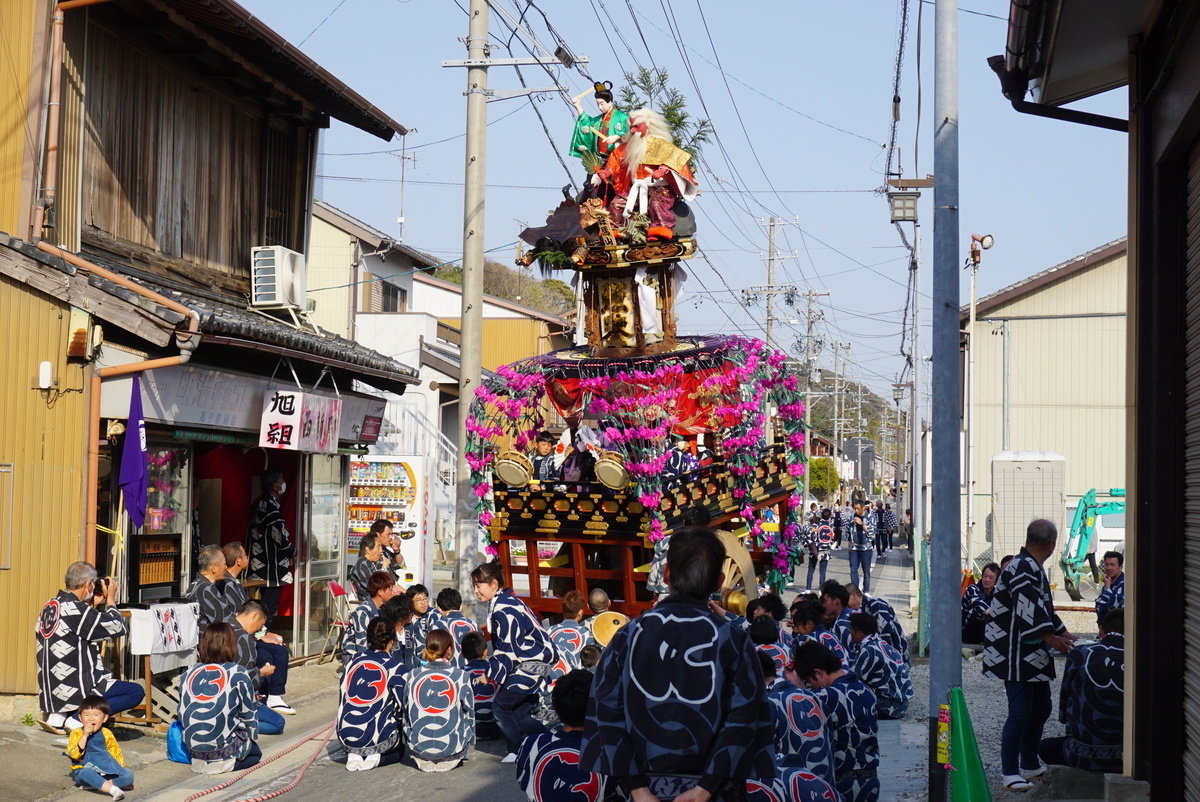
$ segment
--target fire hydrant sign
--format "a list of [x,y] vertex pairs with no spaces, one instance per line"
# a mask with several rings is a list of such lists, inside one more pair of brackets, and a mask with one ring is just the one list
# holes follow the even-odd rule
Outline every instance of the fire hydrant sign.
[[272,389],[264,393],[259,445],[264,448],[290,450],[312,453],[332,454],[337,452],[341,410],[341,399],[281,389]]

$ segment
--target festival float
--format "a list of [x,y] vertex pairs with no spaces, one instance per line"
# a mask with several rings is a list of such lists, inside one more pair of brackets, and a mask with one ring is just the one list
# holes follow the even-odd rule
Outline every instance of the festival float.
[[[803,550],[800,543],[804,472],[803,400],[795,363],[761,341],[732,336],[690,336],[678,333],[674,304],[687,275],[682,264],[696,253],[695,224],[690,205],[699,195],[688,152],[675,145],[664,118],[650,108],[623,113],[613,105],[611,85],[597,84],[594,93],[600,115],[580,112],[570,149],[588,172],[583,191],[562,201],[541,227],[526,229],[521,236],[531,247],[521,264],[537,263],[544,275],[574,274],[571,282],[582,301],[575,346],[502,366],[478,388],[468,414],[466,451],[486,553],[497,556],[510,578],[526,577],[529,590],[517,593],[538,614],[558,613],[563,592],[606,588],[614,610],[632,616],[651,606],[655,597],[646,585],[655,547],[702,507],[727,548],[722,602],[737,611],[758,595],[757,575],[778,594],[790,582]],[[568,425],[558,457],[574,449],[562,478],[539,483],[528,451],[543,428],[551,405]]]

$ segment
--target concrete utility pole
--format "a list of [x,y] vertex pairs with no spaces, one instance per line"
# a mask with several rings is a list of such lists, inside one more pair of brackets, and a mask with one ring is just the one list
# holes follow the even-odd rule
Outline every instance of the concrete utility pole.
[[471,484],[471,472],[466,456],[468,410],[481,381],[483,284],[484,280],[485,167],[486,149],[488,58],[488,5],[486,0],[471,0],[467,44],[469,61],[477,62],[468,68],[465,170],[462,296],[460,322],[461,333],[458,434],[456,567],[455,584],[465,600],[473,599],[470,573],[478,562],[479,520],[475,508],[477,500]]
[[933,373],[932,391],[933,466],[930,586],[928,590],[930,633],[929,766],[929,800],[943,802],[949,798],[949,774],[937,755],[937,728],[940,704],[947,702],[950,689],[961,684],[962,670],[960,648],[960,495],[959,310],[960,306],[959,243],[958,45],[957,0],[935,0],[934,203],[934,274],[932,287]]
[[[805,379],[806,399],[804,415],[804,428],[806,433],[804,443],[804,454],[806,463],[811,455],[811,438],[807,435],[811,430],[811,403],[807,396],[811,393],[812,373],[814,365],[813,332],[814,324],[823,317],[823,313],[818,310],[814,315],[814,300],[818,297],[828,296],[830,293],[817,293],[809,289],[803,294],[807,301],[807,313],[805,351]],[[772,227],[772,242],[773,240],[773,225]]]
[[[488,39],[488,0],[470,0],[468,37],[464,40],[469,58],[464,61],[443,61],[442,67],[467,67],[467,100],[463,247],[463,283],[460,326],[461,330],[458,435],[459,454],[456,480],[456,561],[455,582],[467,605],[472,605],[473,594],[469,576],[478,561],[479,521],[475,508],[477,501],[470,479],[470,467],[466,460],[465,446],[467,441],[466,423],[470,405],[481,382],[483,289],[485,253],[484,246],[487,102],[542,92],[568,92],[570,88],[566,86],[501,91],[488,89],[488,67],[564,63],[555,56],[519,58],[490,59]],[[587,57],[574,57],[573,63],[587,63]]]
[[765,340],[768,348],[775,348],[774,327],[774,297],[781,294],[789,296],[789,304],[797,291],[794,284],[776,285],[775,280],[776,261],[783,258],[797,258],[798,254],[794,251],[787,256],[780,256],[776,247],[776,225],[798,224],[798,219],[790,223],[772,217],[759,223],[768,227],[768,252],[765,256],[760,253],[760,259],[765,259],[768,264],[767,284],[748,287],[744,292],[747,298],[752,294],[761,294],[766,296]]

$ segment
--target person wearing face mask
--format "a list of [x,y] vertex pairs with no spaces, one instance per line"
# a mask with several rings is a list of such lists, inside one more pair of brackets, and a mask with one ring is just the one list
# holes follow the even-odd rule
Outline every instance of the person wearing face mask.
[[989,563],[982,569],[981,580],[968,586],[962,597],[962,644],[978,645],[981,651],[984,637],[984,630],[995,589],[996,583],[1001,571],[1000,566],[995,563]]
[[40,708],[47,716],[40,722],[45,729],[62,734],[64,730],[78,730],[82,725],[76,713],[87,696],[100,695],[106,699],[112,715],[131,709],[142,702],[145,691],[137,683],[115,680],[101,659],[98,646],[100,641],[128,634],[125,620],[115,607],[116,585],[112,578],[99,578],[94,566],[86,562],[76,562],[69,567],[65,576],[65,588],[44,605],[35,628]]
[[287,490],[282,471],[277,468],[268,468],[261,476],[262,495],[252,504],[246,542],[246,550],[250,559],[247,579],[265,582],[259,597],[267,611],[266,625],[269,627],[277,611],[283,586],[293,583],[291,561],[296,551],[286,527],[279,500]]

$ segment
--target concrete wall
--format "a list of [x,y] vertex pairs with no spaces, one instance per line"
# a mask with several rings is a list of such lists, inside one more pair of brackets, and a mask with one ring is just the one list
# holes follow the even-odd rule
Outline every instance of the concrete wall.
[[306,263],[306,279],[309,299],[315,302],[315,309],[310,318],[315,324],[328,331],[349,339],[353,337],[351,330],[355,287],[345,286],[353,281],[356,238],[314,215],[312,222],[312,233]]

